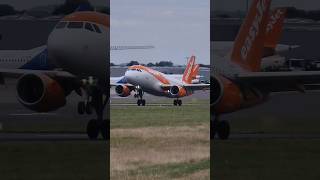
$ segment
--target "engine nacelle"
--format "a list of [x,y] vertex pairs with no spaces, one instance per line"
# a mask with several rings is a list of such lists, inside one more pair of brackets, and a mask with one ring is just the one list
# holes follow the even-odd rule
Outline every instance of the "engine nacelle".
[[171,96],[174,97],[182,97],[187,96],[187,92],[185,88],[178,86],[172,86],[169,91]]
[[121,97],[126,97],[130,95],[131,93],[131,91],[129,87],[124,85],[119,85],[115,87],[115,90],[117,94]]
[[58,109],[66,104],[66,101],[64,89],[61,86],[57,81],[45,75],[28,74],[21,77],[18,81],[16,89],[17,89],[17,94],[19,102],[26,107],[32,110],[39,112],[46,112]]
[[219,114],[220,113],[226,113],[235,111],[240,109],[244,101],[243,100],[243,96],[241,91],[238,86],[238,85],[227,79],[223,77],[211,77],[210,84],[211,82],[211,96],[210,101],[211,105],[214,109],[214,112]]

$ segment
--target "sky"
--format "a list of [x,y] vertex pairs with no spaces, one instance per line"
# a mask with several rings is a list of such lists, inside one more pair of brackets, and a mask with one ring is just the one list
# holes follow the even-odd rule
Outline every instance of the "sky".
[[142,50],[111,51],[111,62],[118,64],[128,62],[133,60],[143,63],[165,61],[170,61],[178,65],[185,65],[188,57],[195,55],[197,63],[209,64],[210,48],[210,0],[120,0],[111,0],[110,9],[111,7],[111,45],[154,45],[155,49]]

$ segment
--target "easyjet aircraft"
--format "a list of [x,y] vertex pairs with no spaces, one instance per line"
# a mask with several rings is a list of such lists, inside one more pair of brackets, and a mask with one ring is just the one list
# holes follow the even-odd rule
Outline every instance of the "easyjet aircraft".
[[[291,50],[299,46],[293,45],[278,44],[279,40],[280,40],[283,29],[284,22],[286,14],[286,8],[275,8],[270,14],[266,31],[266,35],[264,43],[263,53],[261,65],[261,68],[264,69],[268,67],[282,66],[285,62],[285,57],[280,56],[279,53],[283,53]],[[219,58],[224,58],[230,54],[233,46],[233,41],[214,41],[212,44],[214,53],[213,55],[214,59]]]
[[194,91],[208,89],[210,85],[208,84],[196,83],[192,82],[197,78],[197,74],[199,71],[199,65],[195,64],[195,56],[192,56],[189,61],[183,75],[172,75],[164,74],[160,72],[144,66],[138,65],[130,66],[123,77],[114,77],[110,79],[111,86],[115,86],[115,90],[117,94],[121,97],[126,97],[130,95],[132,91],[135,91],[136,93],[134,97],[138,98],[137,103],[138,107],[139,105],[145,106],[146,102],[143,98],[144,92],[157,96],[163,96],[171,98],[176,98],[172,104],[181,106],[182,102],[179,98],[187,96],[192,95]]
[[109,30],[110,28],[109,15],[90,11],[74,12],[60,20],[51,33],[48,38],[47,45],[35,49],[24,51],[1,51],[0,63],[1,67],[0,71],[1,77],[1,83],[5,77],[14,77],[18,78],[16,89],[19,102],[29,109],[39,112],[46,112],[56,110],[62,107],[66,104],[66,98],[72,91],[76,91],[79,95],[83,97],[78,106],[79,113],[83,114],[84,112],[91,113],[91,109],[95,109],[97,115],[96,119],[90,120],[87,126],[87,133],[90,139],[96,139],[101,132],[103,139],[108,139],[108,133],[109,121],[103,119],[103,113],[109,98],[109,78],[107,78],[110,45],[109,42]]
[[260,69],[261,60],[263,56],[264,45],[269,15],[271,0],[253,0],[250,10],[236,37],[231,54],[226,58],[220,58],[213,59],[213,73],[211,79],[211,90],[212,124],[211,138],[216,134],[222,139],[226,139],[229,137],[230,129],[229,123],[225,120],[221,121],[220,116],[224,114],[229,113],[253,106],[266,101],[271,93],[283,91],[303,91],[308,90],[308,85],[315,83],[317,85],[320,81],[320,72],[316,71],[272,72],[261,72]]

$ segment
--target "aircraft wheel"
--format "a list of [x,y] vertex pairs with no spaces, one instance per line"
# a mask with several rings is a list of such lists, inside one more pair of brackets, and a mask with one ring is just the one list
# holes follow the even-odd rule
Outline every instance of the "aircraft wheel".
[[141,104],[141,100],[139,98],[137,101],[137,105],[140,106]]
[[85,110],[87,114],[92,114],[92,107],[90,102],[87,102],[85,106]]
[[218,122],[217,129],[217,133],[219,138],[223,140],[225,140],[229,138],[230,132],[230,126],[228,121],[223,120],[223,121]]
[[177,100],[177,103],[180,107],[182,104],[182,100]]
[[88,137],[92,140],[96,140],[98,138],[99,132],[99,124],[97,120],[93,119],[92,121],[91,119],[87,125],[87,133]]
[[110,121],[108,120],[103,120],[101,125],[101,129],[99,130],[101,130],[101,134],[104,140],[109,140],[110,138],[109,130],[110,126]]
[[85,103],[82,101],[78,103],[78,113],[82,115],[83,114],[84,114],[86,107],[85,108]]
[[144,106],[145,106],[146,102],[144,99],[142,100],[141,101],[141,105]]
[[174,100],[173,102],[174,106],[177,106],[177,100]]

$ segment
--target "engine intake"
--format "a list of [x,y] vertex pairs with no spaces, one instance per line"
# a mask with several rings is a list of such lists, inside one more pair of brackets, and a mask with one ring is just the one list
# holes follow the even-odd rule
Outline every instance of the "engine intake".
[[223,93],[223,86],[222,82],[217,78],[212,76],[210,78],[210,84],[211,88],[210,86],[211,91],[210,96],[211,96],[210,99],[210,104],[214,105],[217,104],[222,97]]
[[115,90],[117,94],[121,97],[126,97],[130,95],[131,93],[131,91],[129,87],[124,85],[119,85],[115,87]]
[[185,88],[178,86],[172,86],[169,91],[170,91],[171,96],[176,97],[183,97],[187,95],[187,93],[185,89]]
[[63,89],[60,84],[56,81],[45,75],[28,74],[21,77],[18,81],[16,89],[17,89],[17,94],[19,102],[28,108],[35,111],[40,112],[46,112],[58,109],[66,104],[65,94]]

